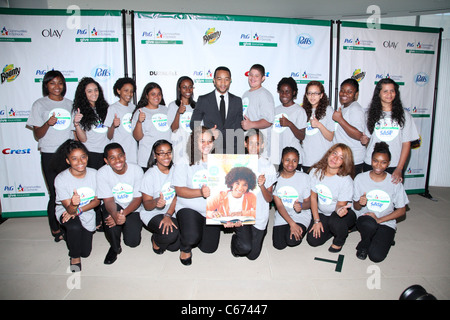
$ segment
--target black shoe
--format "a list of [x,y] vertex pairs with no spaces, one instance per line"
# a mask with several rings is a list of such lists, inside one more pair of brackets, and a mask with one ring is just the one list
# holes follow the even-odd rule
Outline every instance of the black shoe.
[[342,246],[339,248],[335,248],[331,246],[330,246],[328,250],[329,252],[333,253],[337,253],[341,251],[342,247]]
[[117,254],[119,254],[115,252],[111,246],[105,258],[104,263],[109,265],[115,262],[117,258]]
[[358,259],[365,260],[367,258],[368,252],[364,249],[359,249],[361,250],[357,250],[356,255],[356,256]]
[[180,261],[183,265],[188,266],[192,264],[192,253],[191,251],[191,256],[189,258],[183,259],[180,258]]
[[77,263],[74,264],[70,263],[70,268],[71,272],[80,272],[81,270],[81,262]]
[[154,252],[155,253],[159,255],[163,254],[165,251],[164,249],[160,248],[156,249],[154,248],[154,244],[157,244],[154,242],[153,235],[151,238],[151,242],[152,248]]

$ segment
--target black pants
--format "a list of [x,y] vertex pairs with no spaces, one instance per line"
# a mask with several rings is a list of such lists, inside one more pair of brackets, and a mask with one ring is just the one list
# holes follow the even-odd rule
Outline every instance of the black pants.
[[[121,235],[123,232],[123,238],[124,244],[130,247],[136,247],[140,244],[141,240],[141,232],[143,224],[140,218],[139,212],[132,212],[126,216],[126,222],[121,225],[116,225],[113,227],[108,227],[104,221],[110,214],[106,209],[105,205],[103,203],[101,206],[101,210],[103,217],[104,229],[105,235],[110,245],[116,253],[119,252],[121,239]],[[117,204],[117,211],[122,210],[121,206]]]
[[361,235],[361,240],[358,244],[356,248],[358,250],[365,250],[368,254],[369,259],[374,262],[379,262],[383,261],[386,257],[393,243],[396,231],[392,228],[387,226],[378,224],[372,217],[363,215],[358,218],[356,222],[357,228]]
[[[97,170],[101,168],[105,164],[104,160],[103,153],[99,153],[93,152],[88,151],[88,160],[87,167],[89,167]],[[93,209],[95,210],[96,216],[96,226],[101,226],[102,222],[102,218],[100,205]],[[101,227],[98,231],[103,231]]]
[[261,252],[263,244],[264,239],[267,233],[267,229],[261,230],[258,229],[253,226],[251,226],[251,232],[252,236],[251,241],[251,249],[249,253],[245,256],[250,260],[256,260],[259,256]]
[[78,216],[65,222],[61,224],[65,231],[66,237],[66,243],[69,250],[69,257],[74,258],[78,258],[82,257],[85,258],[89,256],[91,252],[92,248],[92,241],[94,232],[89,231],[85,229],[82,225],[80,220]]
[[179,250],[180,246],[180,235],[178,223],[177,219],[171,218],[172,222],[175,224],[177,228],[173,227],[173,231],[163,235],[162,230],[159,226],[164,216],[163,214],[159,214],[154,217],[149,221],[148,226],[149,231],[153,233],[153,239],[155,243],[160,249],[164,250],[175,251]]
[[[346,216],[341,217],[334,211],[330,216],[326,216],[319,212],[319,217],[322,223],[324,231],[320,235],[319,237],[315,238],[312,232],[308,232],[307,237],[307,242],[313,247],[322,245],[328,240],[334,236],[332,243],[336,246],[344,246],[349,230],[353,228],[355,224],[356,220],[356,216],[352,209],[348,209]],[[311,228],[314,222],[312,221],[309,229]]]
[[203,252],[208,253],[212,253],[216,251],[218,247],[220,238],[221,226],[219,225],[206,225],[206,218],[196,211],[189,208],[182,208],[177,213],[177,218],[180,229],[180,250],[186,253],[190,253],[193,247],[198,247]]
[[60,224],[55,215],[56,199],[56,193],[54,185],[54,181],[58,173],[54,169],[52,164],[55,154],[53,153],[41,153],[41,165],[43,173],[44,179],[46,183],[48,191],[49,199],[47,206],[47,213],[49,225],[52,232],[55,233],[60,230]]
[[307,229],[303,224],[297,223],[297,225],[301,227],[302,231],[302,237],[297,241],[293,235],[291,239],[290,227],[289,224],[286,224],[273,227],[273,235],[272,233],[273,246],[277,249],[281,250],[286,248],[287,246],[292,247],[299,245],[302,241],[305,236]]

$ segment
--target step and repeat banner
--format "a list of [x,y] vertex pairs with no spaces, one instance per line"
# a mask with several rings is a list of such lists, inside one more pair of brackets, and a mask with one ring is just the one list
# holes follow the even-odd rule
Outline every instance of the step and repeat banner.
[[413,27],[390,25],[380,25],[379,29],[368,28],[365,23],[342,22],[339,27],[340,35],[338,51],[339,50],[338,80],[334,87],[338,88],[343,80],[352,77],[359,82],[359,96],[358,101],[364,109],[367,109],[371,100],[376,83],[383,78],[391,78],[399,84],[403,107],[412,115],[420,135],[419,143],[413,145],[410,159],[405,171],[405,188],[408,193],[425,193],[432,129],[432,123],[438,55],[440,29],[435,28]]
[[[294,77],[299,87],[297,103],[301,104],[306,84],[312,80],[320,81],[329,95],[332,88],[331,72],[334,65],[338,74],[335,88],[346,78],[353,77],[359,81],[360,87],[359,103],[366,109],[376,83],[381,78],[389,77],[400,83],[403,105],[413,116],[421,136],[420,144],[413,149],[406,175],[405,185],[409,193],[424,192],[431,135],[431,127],[439,30],[431,28],[392,27],[384,26],[379,29],[370,29],[364,24],[343,22],[339,24],[338,65],[332,61],[332,21],[217,15],[138,12],[131,11],[132,42],[131,51],[133,74],[137,84],[136,100],[140,98],[143,89],[148,82],[157,82],[162,88],[166,106],[176,98],[176,82],[180,76],[189,76],[195,81],[194,98],[213,91],[213,71],[219,66],[227,66],[232,72],[231,93],[240,96],[248,89],[247,74],[253,64],[260,63],[266,68],[266,79],[263,85],[272,93],[276,106],[280,104],[276,84],[284,77]],[[127,57],[124,52],[124,11],[84,11],[9,9],[0,9],[0,65],[1,69],[0,98],[0,182],[3,217],[12,217],[46,215],[48,197],[46,186],[41,173],[40,154],[31,129],[25,127],[33,102],[42,96],[42,78],[47,71],[54,69],[63,72],[67,82],[66,98],[72,100],[78,81],[85,76],[93,77],[99,82],[109,103],[117,101],[112,92],[113,83],[125,74]]]
[[0,95],[0,171],[1,201],[3,217],[13,217],[46,215],[48,198],[47,189],[41,170],[40,155],[32,130],[26,126],[33,102],[42,96],[42,79],[46,72],[52,69],[62,71],[67,83],[66,98],[73,100],[78,81],[85,76],[95,78],[102,87],[106,98],[110,103],[115,102],[112,87],[116,79],[123,76],[124,64],[121,11],[83,11],[10,9],[0,9],[0,66],[1,72]]
[[176,82],[180,76],[189,76],[195,81],[194,95],[197,97],[213,90],[213,74],[216,67],[225,66],[231,70],[232,78],[230,92],[240,97],[249,87],[246,75],[252,65],[258,63],[266,68],[266,80],[262,85],[272,93],[276,105],[280,104],[277,88],[278,82],[284,77],[294,77],[299,87],[298,103],[302,101],[306,83],[312,79],[323,83],[327,93],[329,89],[331,50],[330,42],[332,21],[234,16],[134,12],[136,80],[139,98],[142,88],[149,82],[157,82],[162,88],[166,106],[176,98]]

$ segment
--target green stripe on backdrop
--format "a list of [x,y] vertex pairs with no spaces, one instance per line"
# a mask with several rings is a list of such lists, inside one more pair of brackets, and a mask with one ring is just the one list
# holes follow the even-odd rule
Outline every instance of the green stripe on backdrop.
[[[55,16],[70,16],[74,15],[75,10],[71,9],[28,9],[6,8],[0,8],[0,14],[9,15],[32,15]],[[84,10],[80,9],[79,12],[80,16],[120,16],[122,11],[116,10]]]
[[47,211],[20,211],[16,212],[3,212],[1,216],[3,217],[1,218],[13,218],[30,217],[34,217],[47,216]]
[[[398,25],[386,24],[380,24],[380,29],[383,30],[406,31],[420,32],[429,33],[438,33],[440,32],[440,28],[425,27],[411,26]],[[373,25],[372,24],[369,28],[367,24],[367,23],[360,22],[342,21],[341,22],[341,26],[343,27],[364,28],[373,29]]]
[[331,26],[331,20],[324,20],[302,19],[288,18],[266,17],[251,16],[229,15],[200,14],[192,13],[187,14],[181,13],[155,12],[133,12],[140,18],[156,19],[163,18],[170,18],[174,19],[187,20],[205,20],[228,21],[253,22],[277,23],[286,24],[299,24],[308,25],[327,26]]

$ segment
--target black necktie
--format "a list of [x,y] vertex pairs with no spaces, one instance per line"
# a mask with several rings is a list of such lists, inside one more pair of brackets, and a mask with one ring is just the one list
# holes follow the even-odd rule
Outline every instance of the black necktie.
[[220,112],[222,119],[223,125],[225,122],[226,117],[225,114],[225,105],[224,96],[222,95],[219,97],[221,98],[220,105]]

